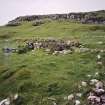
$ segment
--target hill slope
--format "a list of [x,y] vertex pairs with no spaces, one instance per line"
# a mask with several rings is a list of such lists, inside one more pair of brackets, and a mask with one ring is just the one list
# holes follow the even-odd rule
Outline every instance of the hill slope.
[[[3,99],[12,94],[17,93],[22,97],[22,105],[52,105],[52,102],[47,99],[49,97],[53,97],[57,99],[57,101],[58,105],[65,105],[66,100],[63,100],[63,97],[70,95],[68,94],[79,92],[77,88],[81,81],[88,80],[87,76],[85,76],[89,74],[93,76],[95,72],[104,72],[105,67],[100,68],[97,64],[97,60],[96,58],[97,54],[101,54],[103,57],[103,62],[105,56],[103,52],[88,52],[82,53],[76,52],[72,54],[62,55],[48,55],[44,52],[42,50],[32,51],[22,54],[13,53],[8,55],[3,54],[2,49],[2,48],[6,46],[11,47],[16,47],[20,44],[24,44],[24,42],[27,38],[28,40],[39,37],[40,38],[47,38],[49,37],[65,39],[76,39],[80,41],[86,47],[93,49],[99,49],[101,50],[105,48],[105,25],[93,24],[82,24],[78,22],[75,22],[67,20],[52,20],[50,21],[51,22],[47,21],[45,23],[38,26],[32,26],[33,22],[22,22],[20,26],[13,27],[9,26],[4,26],[0,27],[0,84],[0,100]],[[81,99],[82,103],[86,103],[86,99],[82,98],[84,99]],[[100,77],[104,80],[105,80],[105,78]],[[102,42],[101,44],[98,42]]]

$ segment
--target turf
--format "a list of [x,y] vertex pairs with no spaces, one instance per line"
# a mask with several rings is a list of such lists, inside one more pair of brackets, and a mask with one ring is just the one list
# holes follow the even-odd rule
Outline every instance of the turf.
[[[77,39],[87,47],[91,48],[104,49],[105,47],[105,43],[101,45],[98,44],[99,41],[105,42],[105,29],[105,25],[91,24],[84,24],[72,22],[64,20],[62,21],[56,21],[46,22],[46,23],[39,26],[32,26],[32,22],[23,22],[22,25],[16,27],[4,26],[0,27],[0,99],[2,99],[14,93],[19,93],[23,98],[23,105],[51,105],[51,102],[47,101],[46,102],[46,97],[56,97],[58,100],[58,105],[64,105],[66,104],[62,101],[62,97],[66,96],[72,93],[72,92],[76,92],[78,91],[77,86],[82,80],[87,80],[86,74],[93,74],[98,71],[104,71],[104,67],[100,69],[97,65],[96,60],[96,55],[99,53],[93,53],[89,52],[83,53],[76,53],[64,55],[48,55],[44,52],[42,50],[38,50],[33,52],[31,51],[25,54],[18,54],[12,53],[14,54],[5,55],[3,54],[2,49],[4,46],[15,47],[19,44],[24,43],[22,42],[26,39],[41,38],[46,38],[50,37],[68,39]],[[44,102],[42,99],[45,98]],[[8,42],[6,41],[8,38]]]

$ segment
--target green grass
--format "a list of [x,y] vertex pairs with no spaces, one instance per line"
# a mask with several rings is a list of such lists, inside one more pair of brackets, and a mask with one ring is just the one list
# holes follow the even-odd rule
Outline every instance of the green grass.
[[[59,105],[65,105],[64,101],[61,101],[63,97],[68,95],[73,92],[77,92],[78,91],[77,86],[82,80],[87,80],[86,74],[93,74],[97,71],[103,71],[103,68],[101,69],[98,68],[96,62],[96,57],[97,53],[93,53],[89,52],[85,53],[76,53],[65,55],[46,55],[46,53],[40,50],[36,51],[35,51],[34,55],[31,51],[25,54],[10,54],[9,56],[5,56],[2,52],[2,50],[0,50],[0,100],[11,94],[16,93],[18,92],[22,97],[24,101],[22,105],[51,105],[51,101],[50,103],[46,98],[51,96],[57,98],[58,104]],[[17,44],[22,43],[23,40],[28,39],[36,38],[38,37],[43,38],[52,37],[56,38],[73,39],[77,39],[84,44],[90,48],[97,48],[101,49],[105,48],[105,44],[100,45],[96,42],[102,41],[105,42],[105,26],[103,25],[94,25],[75,23],[68,21],[51,21],[51,22],[43,24],[40,26],[34,27],[36,26],[32,26],[32,22],[28,23],[28,22],[23,23],[21,26],[13,27],[5,27],[7,26],[0,27],[0,49],[4,46],[5,40],[9,39],[8,46],[13,47],[17,46]],[[42,100],[43,97],[43,102]]]

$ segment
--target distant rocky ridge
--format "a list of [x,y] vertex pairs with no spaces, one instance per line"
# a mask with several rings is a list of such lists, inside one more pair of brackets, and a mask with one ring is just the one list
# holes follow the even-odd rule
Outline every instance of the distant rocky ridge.
[[84,24],[90,23],[91,24],[105,24],[105,10],[99,10],[101,11],[87,12],[74,13],[62,14],[56,14],[42,15],[37,15],[23,16],[18,17],[15,19],[11,21],[9,21],[7,25],[12,25],[12,23],[14,27],[15,26],[20,25],[21,22],[26,21],[36,21],[45,19],[58,20],[63,19],[68,20],[66,19],[71,20],[73,20],[77,22],[80,22]]

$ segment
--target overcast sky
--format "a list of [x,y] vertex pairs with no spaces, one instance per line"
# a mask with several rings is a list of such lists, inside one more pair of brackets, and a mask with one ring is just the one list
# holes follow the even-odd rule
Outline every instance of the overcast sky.
[[73,12],[86,11],[103,10],[105,10],[105,0],[0,0],[0,25],[7,23],[9,20],[13,19],[18,16],[26,15],[39,14],[46,14],[63,13]]

